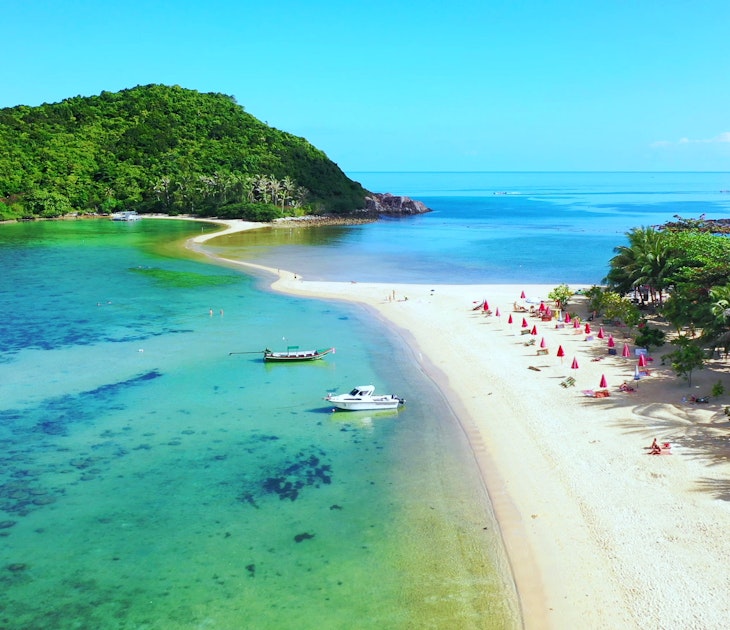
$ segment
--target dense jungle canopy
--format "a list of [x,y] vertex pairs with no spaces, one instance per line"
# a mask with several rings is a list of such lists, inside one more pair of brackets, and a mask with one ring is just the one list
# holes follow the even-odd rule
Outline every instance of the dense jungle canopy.
[[309,213],[346,213],[364,208],[367,191],[350,179],[326,155],[303,138],[272,128],[250,115],[229,95],[199,92],[175,86],[149,85],[87,97],[77,96],[58,103],[0,109],[0,219],[62,216],[69,213],[108,213],[120,210],[270,220],[279,216]]

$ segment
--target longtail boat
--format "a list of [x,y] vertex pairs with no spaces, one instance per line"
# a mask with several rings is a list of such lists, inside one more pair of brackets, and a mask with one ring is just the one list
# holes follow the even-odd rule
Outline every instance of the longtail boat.
[[265,362],[295,362],[320,360],[328,354],[336,352],[334,347],[325,349],[307,350],[300,350],[298,346],[288,346],[286,351],[276,352],[269,349],[265,349],[263,358]]

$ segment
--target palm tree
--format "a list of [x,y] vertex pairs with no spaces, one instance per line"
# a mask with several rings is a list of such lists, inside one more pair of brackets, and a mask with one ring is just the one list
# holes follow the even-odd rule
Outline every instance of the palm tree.
[[634,228],[627,235],[629,245],[615,248],[616,256],[610,260],[611,269],[606,279],[620,294],[643,285],[647,286],[652,301],[662,304],[664,291],[672,284],[672,276],[676,263],[675,253],[669,241],[663,233],[650,228]]

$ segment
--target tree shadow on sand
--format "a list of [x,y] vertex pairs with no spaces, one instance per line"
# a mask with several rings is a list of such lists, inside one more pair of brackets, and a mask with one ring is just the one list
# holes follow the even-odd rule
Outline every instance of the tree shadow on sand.
[[[725,414],[723,405],[697,405],[686,403],[667,403],[651,402],[643,404],[632,404],[625,398],[616,397],[594,402],[587,398],[587,405],[599,403],[607,408],[622,408],[626,412],[621,419],[613,421],[614,425],[625,433],[639,435],[641,440],[646,440],[648,430],[661,442],[671,442],[677,453],[684,457],[705,462],[708,467],[730,464],[730,418]],[[730,479],[705,477],[697,482],[697,491],[711,493],[716,499],[730,501]]]

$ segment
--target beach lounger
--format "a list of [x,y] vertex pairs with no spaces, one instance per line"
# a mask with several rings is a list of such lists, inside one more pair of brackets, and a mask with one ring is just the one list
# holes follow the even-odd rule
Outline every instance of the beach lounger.
[[523,335],[530,334],[531,332],[529,329],[525,328],[521,330],[521,335]]
[[546,348],[539,348],[536,353],[538,355],[547,355],[549,354],[549,350]]
[[559,323],[554,327],[557,329],[563,329],[565,328],[565,324],[563,323]]
[[570,387],[575,385],[575,378],[573,377],[568,377],[560,383],[561,387],[566,388]]

